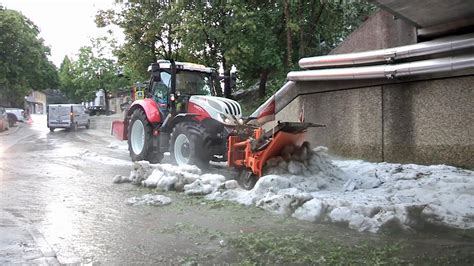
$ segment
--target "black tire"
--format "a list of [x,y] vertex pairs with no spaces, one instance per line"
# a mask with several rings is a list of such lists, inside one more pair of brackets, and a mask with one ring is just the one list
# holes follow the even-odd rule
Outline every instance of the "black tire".
[[90,120],[88,120],[88,121],[85,127],[87,128],[85,129],[90,129]]
[[238,182],[241,187],[247,190],[251,190],[255,185],[258,179],[251,171],[245,169],[243,170],[242,170],[238,178]]
[[[133,161],[138,161],[145,160],[151,163],[160,163],[163,158],[163,153],[158,151],[154,151],[153,144],[153,138],[159,138],[156,136],[152,136],[152,125],[148,120],[145,113],[140,109],[136,109],[132,114],[129,122],[128,133],[128,144],[130,156]],[[144,133],[144,141],[142,149],[139,152],[137,145],[132,142],[132,136],[134,128],[134,123],[141,123],[143,127]],[[159,142],[157,139],[156,141],[158,144]],[[156,147],[157,149],[160,147]]]
[[[206,144],[209,138],[205,128],[196,123],[190,122],[183,122],[177,124],[173,129],[170,142],[170,148],[171,158],[174,164],[179,165],[188,164],[197,166],[202,169],[206,169],[209,167],[209,163],[211,156],[209,153],[210,149]],[[180,135],[184,135],[188,142],[188,147],[184,144],[179,152],[175,152],[175,144],[179,146],[182,142],[178,139]],[[184,157],[185,159],[181,161],[180,157]],[[187,159],[187,163],[183,162]]]
[[16,115],[11,113],[7,113],[8,123],[10,128],[14,126],[15,126],[15,125],[18,121],[18,120]]
[[54,132],[55,128],[53,127],[51,127],[49,128],[50,132]]

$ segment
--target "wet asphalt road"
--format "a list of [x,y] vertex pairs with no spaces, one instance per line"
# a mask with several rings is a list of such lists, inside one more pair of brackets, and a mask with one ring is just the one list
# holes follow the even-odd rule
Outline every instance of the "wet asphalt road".
[[[202,241],[201,231],[221,229],[237,231],[246,226],[238,222],[229,225],[221,220],[223,216],[227,218],[231,216],[238,220],[238,214],[232,209],[223,212],[204,206],[202,202],[187,204],[180,203],[188,200],[182,194],[170,193],[174,202],[171,207],[129,206],[125,202],[128,198],[154,192],[148,189],[127,184],[112,184],[112,178],[116,175],[129,175],[131,163],[126,149],[108,148],[109,144],[116,141],[110,135],[110,124],[114,117],[94,117],[89,130],[82,128],[75,132],[59,129],[51,133],[46,126],[46,116],[35,115],[32,124],[21,124],[7,132],[0,133],[0,265],[7,263],[42,263],[54,264],[83,263],[125,265],[135,264],[184,263],[189,256],[198,257],[210,263],[228,261],[230,257],[217,239]],[[191,220],[193,233],[189,232]],[[266,220],[264,215],[257,218]],[[266,213],[258,211],[259,215]]]
[[207,203],[200,198],[169,192],[163,193],[173,199],[172,204],[164,207],[142,206],[131,206],[124,203],[128,198],[156,192],[149,189],[126,184],[112,184],[112,178],[116,175],[128,175],[131,167],[127,150],[118,148],[108,148],[109,144],[116,141],[109,135],[112,117],[94,117],[90,130],[80,129],[76,132],[57,130],[51,134],[46,126],[46,116],[33,116],[33,123],[20,125],[0,134],[0,265],[32,263],[37,264],[67,264],[71,263],[117,265],[156,264],[179,264],[192,261],[207,264],[237,263],[245,259],[245,255],[238,253],[225,242],[224,235],[253,233],[264,230],[276,233],[299,234],[340,242],[349,245],[370,241],[374,246],[389,245],[398,241],[406,241],[408,247],[401,256],[411,256],[416,259],[421,254],[446,256],[457,250],[472,259],[472,236],[451,239],[452,233],[419,235],[379,235],[361,234],[339,226],[308,223],[274,216],[260,209],[225,205],[220,203]]
[[[18,263],[39,260],[53,261],[57,259],[60,263],[83,262],[88,258],[93,262],[98,253],[93,244],[97,239],[104,239],[112,233],[113,224],[118,218],[124,197],[112,185],[109,178],[114,174],[127,174],[129,169],[126,151],[111,150],[106,148],[111,141],[106,130],[90,130],[80,129],[76,132],[69,132],[65,130],[57,130],[51,134],[46,126],[45,116],[34,116],[32,125],[21,124],[0,136],[0,208],[4,217],[8,217],[0,226],[4,232],[8,233],[10,229],[22,232],[26,237],[18,244],[20,248],[15,251],[15,245],[10,245],[9,249],[0,250],[0,261]],[[107,160],[111,152],[114,158],[123,157],[123,162],[119,159],[113,161]],[[3,240],[2,247],[9,246]]]

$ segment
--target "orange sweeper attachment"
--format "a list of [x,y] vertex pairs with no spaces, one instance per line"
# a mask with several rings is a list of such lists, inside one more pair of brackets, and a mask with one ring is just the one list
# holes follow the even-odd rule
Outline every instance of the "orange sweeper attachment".
[[309,127],[323,127],[324,125],[310,123],[294,122],[279,122],[277,126],[266,132],[260,127],[253,130],[253,136],[249,137],[235,136],[229,136],[228,143],[228,159],[227,166],[239,169],[242,171],[239,178],[239,182],[244,188],[249,189],[253,187],[258,179],[263,175],[263,169],[267,160],[274,157],[279,156],[284,148],[289,145],[300,146],[305,142],[305,135]]

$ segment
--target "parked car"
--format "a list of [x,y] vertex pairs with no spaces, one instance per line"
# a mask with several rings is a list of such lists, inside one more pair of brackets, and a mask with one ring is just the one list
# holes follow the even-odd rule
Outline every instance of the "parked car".
[[106,111],[104,107],[102,106],[90,106],[89,108],[88,106],[88,111],[90,116],[99,115],[105,115],[106,113]]
[[0,107],[0,131],[8,130],[9,129],[9,125],[8,118],[6,111],[4,107]]
[[6,112],[7,112],[9,118],[10,126],[17,122],[24,122],[25,120],[25,113],[23,109],[17,108],[6,108]]
[[66,128],[75,131],[78,127],[83,126],[88,129],[90,128],[90,124],[89,115],[86,111],[86,109],[83,105],[77,104],[56,104],[52,105],[48,105],[47,112],[47,125],[52,133],[56,128]]

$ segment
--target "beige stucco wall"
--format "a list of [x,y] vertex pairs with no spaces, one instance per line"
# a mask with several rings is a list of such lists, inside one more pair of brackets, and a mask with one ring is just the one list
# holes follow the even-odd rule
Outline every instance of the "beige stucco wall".
[[415,82],[403,84],[385,85],[383,91],[384,159],[388,161],[405,162],[414,162],[424,164],[446,164],[462,166],[470,168],[474,168],[474,76],[461,77]]
[[[474,87],[474,74],[469,76],[451,77],[392,84],[386,83],[375,86],[345,88],[344,83],[318,82],[309,82],[299,85],[306,91],[313,86],[314,93],[299,96],[277,115],[277,120],[288,121],[297,121],[302,107],[304,106],[305,121],[327,125],[326,127],[309,129],[307,137],[314,147],[320,145],[328,147],[331,154],[347,158],[362,159],[377,162],[381,161],[407,163],[432,164],[445,164],[473,168],[474,164]],[[346,83],[347,87],[351,85],[350,81]]]

